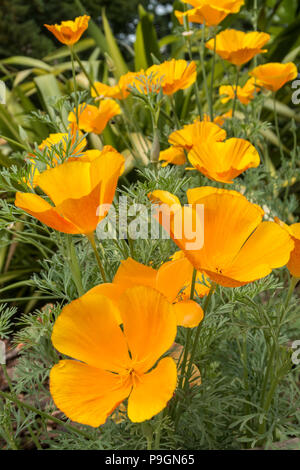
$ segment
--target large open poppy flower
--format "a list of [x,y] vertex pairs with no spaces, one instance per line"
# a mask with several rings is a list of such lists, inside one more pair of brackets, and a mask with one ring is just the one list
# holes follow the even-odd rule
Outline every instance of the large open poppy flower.
[[175,15],[181,24],[183,24],[185,15],[189,22],[193,22],[203,24],[204,22],[208,26],[215,26],[225,19],[229,14],[238,13],[242,5],[244,5],[244,0],[181,0],[185,3],[191,4],[194,8],[185,12],[175,11]]
[[260,163],[260,158],[258,153],[254,146],[249,142],[243,139],[231,138],[224,142],[205,142],[195,145],[189,153],[189,160],[193,167],[212,180],[224,183],[232,183],[233,179],[248,169],[258,167]]
[[176,365],[173,359],[169,357],[160,358],[170,349],[176,337],[176,319],[173,307],[159,291],[141,286],[126,290],[119,300],[118,309],[122,324],[122,329],[116,320],[115,311],[116,307],[109,298],[96,294],[82,297],[72,302],[64,308],[55,323],[52,335],[52,341],[55,348],[62,353],[75,359],[62,360],[50,371],[50,391],[56,406],[74,421],[95,427],[104,424],[107,418],[121,402],[128,398],[128,418],[134,422],[141,422],[150,419],[164,408],[172,397],[176,387],[177,377]]
[[297,78],[298,72],[297,68],[295,64],[290,62],[285,64],[277,63],[270,63],[256,67],[250,74],[253,77],[257,80],[258,85],[262,86],[262,87],[275,92],[281,88],[288,82]]
[[205,142],[212,141],[221,141],[225,140],[227,135],[225,130],[221,129],[217,124],[206,121],[195,120],[193,124],[187,125],[181,129],[172,133],[169,137],[169,143],[174,146],[183,148],[189,152],[196,144],[200,145]]
[[246,83],[243,87],[239,86],[226,85],[219,88],[219,93],[221,97],[221,101],[224,105],[229,101],[235,99],[235,94],[237,95],[237,99],[243,104],[247,105],[254,99],[255,93],[260,92],[260,87],[257,86],[256,80],[253,78],[246,82]]
[[88,234],[93,233],[99,223],[107,214],[113,199],[118,179],[124,167],[124,157],[116,152],[108,152],[91,161],[70,161],[48,170],[38,175],[35,182],[52,201],[54,205],[52,205],[39,195],[32,193],[25,193],[17,192],[15,204],[26,212],[52,228],[61,232],[73,234]]
[[[269,41],[270,35],[266,33],[252,32],[247,33],[240,31],[231,29],[227,29],[219,33],[216,37],[216,53],[224,59],[238,66],[240,66],[248,62],[258,54],[266,51],[261,48]],[[214,38],[205,43],[207,48],[213,51],[214,49]]]
[[[101,134],[107,125],[110,120],[115,116],[121,114],[121,109],[119,105],[116,101],[110,99],[106,99],[100,101],[99,107],[83,103],[79,106],[78,113],[78,128],[87,132],[92,132],[96,134]],[[76,110],[73,111],[75,112],[71,112],[68,117],[69,121],[75,125],[77,121]]]
[[71,46],[77,42],[88,27],[88,23],[91,16],[84,15],[82,16],[76,17],[74,21],[62,21],[60,24],[50,25],[45,24],[44,26],[51,32],[52,32],[57,39],[62,43],[66,45]]
[[[272,269],[284,266],[289,260],[290,254],[294,248],[294,243],[288,233],[276,223],[262,221],[264,212],[258,205],[250,203],[244,196],[235,191],[224,190],[211,187],[202,187],[189,190],[187,194],[191,210],[184,216],[191,218],[197,216],[199,205],[204,208],[204,243],[202,249],[190,249],[188,244],[192,241],[186,236],[183,226],[183,236],[179,238],[174,236],[176,211],[171,212],[171,219],[170,228],[166,227],[174,241],[197,270],[204,271],[211,280],[226,287],[234,287],[241,286],[262,278],[271,273]],[[154,191],[149,196],[152,201],[161,204],[161,210],[168,206],[176,206],[176,197],[166,191]],[[177,198],[178,212],[183,210]],[[159,217],[159,221],[163,224],[164,218]],[[182,218],[184,224],[186,219]]]

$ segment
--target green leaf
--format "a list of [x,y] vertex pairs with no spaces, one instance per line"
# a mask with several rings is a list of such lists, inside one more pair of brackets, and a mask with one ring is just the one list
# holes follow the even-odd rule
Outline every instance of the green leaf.
[[52,110],[50,104],[54,97],[58,98],[63,96],[63,95],[59,87],[58,82],[55,77],[51,74],[46,74],[46,75],[35,77],[34,81],[36,85],[43,103],[45,109],[51,114]]
[[40,60],[35,59],[30,57],[20,56],[15,56],[7,58],[1,61],[2,64],[14,65],[23,66],[31,68],[35,68],[50,72],[52,71],[52,67]]
[[146,69],[153,64],[152,53],[160,62],[162,59],[155,29],[153,23],[153,15],[152,15],[145,11],[143,7],[139,4],[139,12],[140,20],[137,27],[136,32],[136,39],[134,48],[135,50],[135,70],[138,71],[141,69]]
[[108,52],[116,68],[115,74],[118,78],[122,75],[128,73],[128,68],[126,63],[121,53],[113,34],[103,8],[102,14],[103,28],[104,28],[105,36],[108,46],[109,51]]

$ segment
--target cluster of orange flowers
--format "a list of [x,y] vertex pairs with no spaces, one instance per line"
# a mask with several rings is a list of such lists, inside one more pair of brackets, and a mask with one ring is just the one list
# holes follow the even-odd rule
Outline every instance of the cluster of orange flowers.
[[[174,343],[178,326],[193,328],[203,320],[203,310],[196,301],[189,298],[193,273],[196,269],[196,293],[198,297],[205,297],[211,289],[211,282],[227,287],[241,286],[269,275],[273,269],[287,265],[293,276],[300,277],[300,223],[289,227],[279,220],[263,222],[264,211],[236,191],[205,186],[187,191],[189,210],[183,217],[198,218],[197,207],[204,204],[204,247],[190,251],[187,247],[191,240],[175,237],[175,213],[171,212],[170,235],[181,250],[157,270],[141,264],[130,258],[122,262],[112,283],[102,283],[64,307],[53,328],[52,341],[57,351],[76,360],[64,359],[52,368],[50,376],[50,391],[57,406],[72,420],[93,426],[101,425],[119,404],[128,398],[128,417],[135,422],[147,420],[161,411],[172,397],[177,385],[176,363],[169,357],[162,358]],[[107,208],[113,201],[118,180],[124,168],[124,157],[111,147],[85,151],[87,140],[83,137],[73,153],[80,152],[80,156],[71,155],[63,164],[57,158],[42,172],[35,175],[34,186],[40,188],[52,203],[35,193],[17,193],[15,204],[46,225],[63,233],[91,235],[108,210],[100,215],[97,208],[105,203]],[[257,167],[260,163],[258,152],[247,140],[233,138],[227,139],[226,131],[221,127],[230,113],[211,123],[208,116],[172,133],[169,137],[170,148],[161,153],[160,160],[166,163],[183,164],[188,160],[193,168],[215,182],[229,183],[247,169]],[[69,115],[71,139],[80,131],[101,133],[110,119],[120,113],[120,106],[115,100],[125,99],[130,93],[130,85],[146,92],[139,76],[143,75],[160,84],[164,94],[168,95],[192,85],[197,78],[196,63],[173,59],[138,73],[129,73],[121,77],[117,85],[111,86],[97,82],[91,96],[100,99],[99,107],[83,103]],[[246,63],[263,50],[269,36],[263,33],[227,30],[217,35],[215,46],[211,40],[206,45],[224,59],[238,66]],[[224,102],[233,98],[236,92],[240,102],[247,104],[259,86],[275,91],[296,76],[294,64],[268,64],[252,70],[252,77],[243,88],[221,87],[220,93],[226,96]],[[181,23],[186,16],[188,21],[204,23],[209,26],[218,24],[230,13],[238,13],[244,0],[183,0],[192,5],[194,9],[176,15]],[[48,27],[62,43],[72,46],[87,28],[89,17],[85,16]],[[184,211],[178,197],[159,189],[149,194],[150,201]],[[52,134],[41,144],[40,149],[50,149],[59,142],[63,145],[70,134]],[[161,224],[166,219],[159,217]]]

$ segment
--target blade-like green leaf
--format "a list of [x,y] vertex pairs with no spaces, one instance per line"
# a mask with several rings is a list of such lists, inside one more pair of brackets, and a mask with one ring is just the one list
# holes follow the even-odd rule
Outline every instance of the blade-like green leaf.
[[139,4],[139,12],[140,20],[137,27],[136,32],[136,39],[134,48],[135,50],[135,67],[136,71],[147,68],[152,65],[153,65],[152,54],[159,60],[162,60],[160,52],[159,44],[157,38],[156,32],[153,23],[153,15],[152,15],[145,11],[143,7]]

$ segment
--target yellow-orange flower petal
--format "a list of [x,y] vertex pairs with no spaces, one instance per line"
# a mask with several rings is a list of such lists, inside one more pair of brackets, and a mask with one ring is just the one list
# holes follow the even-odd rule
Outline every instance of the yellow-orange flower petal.
[[222,129],[217,125],[213,123],[205,121],[200,121],[196,120],[193,124],[187,125],[183,127],[183,129],[173,132],[169,137],[169,143],[174,146],[183,148],[189,151],[194,145],[209,141],[222,141],[226,139],[226,131]]
[[278,63],[270,63],[257,67],[249,74],[257,80],[258,85],[262,86],[262,87],[275,92],[281,88],[288,82],[297,78],[298,72],[296,65],[293,63],[288,63],[284,64]]
[[[259,53],[266,52],[262,48],[270,40],[270,35],[266,33],[252,32],[247,33],[231,29],[220,32],[216,37],[216,53],[222,58],[238,66],[240,66],[248,62]],[[207,48],[213,51],[214,49],[214,38],[205,43]]]
[[119,308],[123,323],[124,333],[127,339],[135,371],[138,373],[144,373],[148,371],[162,355],[166,351],[170,348],[175,339],[177,329],[175,313],[173,307],[158,291],[142,286],[137,286],[126,290],[119,300]]
[[[227,112],[221,115],[216,116],[213,121],[214,123],[215,124],[221,127],[223,127],[224,124],[226,119],[232,118],[233,110],[232,112],[232,109]],[[211,119],[209,115],[208,114],[204,114],[203,119],[204,120],[202,121],[211,122]]]
[[248,169],[258,167],[260,163],[260,158],[258,153],[254,146],[248,141],[241,139],[233,138],[223,142],[217,142],[203,143],[199,145],[195,145],[189,153],[189,160],[193,167],[212,180],[225,183],[232,183],[233,179]]
[[86,363],[91,366],[110,371],[122,373],[129,367],[131,363],[125,338],[117,322],[115,314],[115,306],[111,300],[104,296],[96,294],[92,295],[85,295],[65,306],[55,323],[51,339],[54,346],[57,350],[64,354]]
[[84,16],[76,17],[74,21],[62,21],[60,24],[50,25],[45,24],[44,26],[51,32],[52,32],[57,39],[62,43],[66,45],[70,46],[76,43],[80,38],[84,32],[88,27],[88,23],[91,16],[83,15]]
[[123,380],[119,375],[72,360],[62,360],[52,368],[50,375],[50,392],[57,407],[67,416],[73,421],[92,426],[97,427],[105,423],[106,419],[121,402],[129,396],[133,384],[128,380]]
[[177,384],[177,374],[176,365],[173,359],[169,357],[167,358],[163,358],[153,370],[141,377],[137,376],[134,382],[134,386],[128,400],[128,416],[132,422],[142,422],[149,419],[161,411],[172,397]]
[[174,307],[176,315],[177,321],[177,325],[186,327],[193,328],[199,325],[199,323],[203,320],[204,316],[203,310],[199,304],[192,300],[184,300],[174,303]]
[[275,217],[275,222],[285,229],[290,236],[294,243],[294,249],[291,253],[290,258],[287,264],[287,267],[291,275],[296,278],[300,278],[300,223],[297,223],[290,226],[284,223],[279,219]]
[[[83,103],[79,106],[78,115],[78,127],[86,132],[92,132],[96,134],[101,134],[107,125],[110,120],[115,116],[121,114],[121,109],[118,103],[111,99],[101,100],[99,107]],[[69,114],[68,118],[71,123],[76,123],[76,112],[75,110]]]
[[171,146],[171,147],[161,152],[160,153],[159,157],[159,161],[163,161],[162,166],[163,167],[167,166],[168,164],[181,165],[185,164],[187,162],[184,150],[183,148]]

